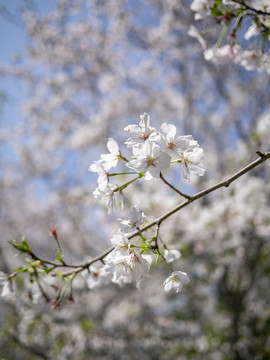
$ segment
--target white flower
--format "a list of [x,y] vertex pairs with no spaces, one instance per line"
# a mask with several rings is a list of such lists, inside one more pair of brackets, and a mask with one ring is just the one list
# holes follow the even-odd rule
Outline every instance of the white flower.
[[108,164],[102,164],[99,162],[95,161],[91,166],[89,166],[88,170],[92,172],[97,172],[99,177],[98,178],[98,182],[99,186],[106,186],[108,183],[108,171],[110,167],[109,168]]
[[211,0],[193,0],[193,1],[190,8],[196,13],[194,18],[197,20],[204,18],[210,15],[211,13],[210,8],[213,4],[213,1]]
[[182,158],[181,165],[183,173],[184,178],[188,181],[190,181],[190,174],[192,173],[195,175],[199,176],[203,176],[205,172],[205,170],[201,162],[204,156],[202,148],[193,148],[195,149],[190,149],[187,151],[183,153]]
[[134,231],[144,223],[146,217],[143,212],[140,212],[136,204],[131,209],[130,213],[130,217],[129,217],[122,219],[120,218],[116,220],[120,223],[121,232],[122,231],[127,234]]
[[156,259],[156,255],[152,252],[149,253],[149,252],[142,254],[142,258],[146,260],[150,267],[152,264]]
[[164,254],[165,260],[169,263],[170,263],[177,259],[181,257],[181,255],[179,251],[177,250],[171,250],[165,249]]
[[139,148],[133,148],[133,152],[135,159],[128,162],[126,166],[134,170],[139,173],[145,173],[145,180],[150,180],[153,178],[158,178],[160,175],[160,171],[166,169],[170,166],[170,162],[171,158],[168,154],[162,151],[159,146],[150,140],[146,140],[146,142]]
[[14,291],[13,285],[11,280],[9,279],[5,273],[0,271],[0,290],[1,296],[6,296],[12,294]]
[[95,189],[93,193],[94,197],[99,199],[104,200],[108,208],[108,212],[109,214],[113,213],[116,209],[117,208],[117,204],[120,204],[123,209],[123,199],[122,195],[120,191],[116,191],[118,188],[118,186],[114,184],[109,184],[109,183],[106,185],[102,185]]
[[139,253],[134,250],[127,250],[125,254],[122,250],[122,252],[116,249],[110,253],[104,260],[106,262],[105,269],[108,273],[112,275],[112,281],[120,286],[122,286],[127,283],[131,283],[133,281],[137,282],[147,273],[148,273],[150,265]]
[[109,138],[107,143],[107,147],[110,153],[108,154],[102,154],[101,157],[101,161],[106,163],[106,169],[110,169],[112,167],[116,167],[116,166],[118,162],[122,157],[119,147],[117,143],[113,138]]
[[190,280],[188,276],[185,272],[177,271],[173,271],[170,276],[165,280],[163,284],[164,286],[164,290],[165,292],[169,292],[172,289],[174,289],[177,293],[182,290],[183,284],[186,284],[190,282]]
[[128,138],[128,140],[124,143],[126,144],[128,148],[136,146],[139,146],[149,139],[153,141],[156,134],[157,134],[157,130],[151,126],[151,122],[150,117],[147,113],[145,113],[140,116],[140,120],[139,125],[128,125],[128,126],[124,128],[124,130],[130,133],[132,137]]
[[140,280],[144,274],[148,273],[150,267],[148,262],[142,256],[142,255],[137,252],[133,251],[135,252],[131,252],[129,256],[126,259],[127,263],[129,267],[132,271],[133,276],[133,280],[136,281]]
[[82,274],[86,281],[89,289],[93,289],[101,287],[104,284],[108,284],[111,280],[111,276],[106,271],[104,267],[98,268],[93,265],[91,265],[89,269],[91,271],[86,270],[82,272]]
[[240,60],[240,56],[243,50],[240,46],[236,44],[234,45],[229,45],[227,44],[222,47],[215,47],[207,49],[203,52],[205,60],[210,61],[212,61],[219,64],[223,64],[232,61],[238,64]]
[[117,251],[122,249],[126,251],[130,249],[130,245],[133,245],[134,243],[134,242],[129,240],[126,236],[125,234],[120,231],[116,234],[115,233],[111,239],[111,242],[117,249],[118,247]]
[[183,152],[188,150],[189,148],[198,146],[197,140],[196,142],[191,135],[175,137],[176,133],[176,127],[173,125],[165,123],[164,122],[161,126],[162,133],[160,133],[157,135],[155,140],[162,145],[167,152],[172,156],[175,157],[175,156],[179,157]]

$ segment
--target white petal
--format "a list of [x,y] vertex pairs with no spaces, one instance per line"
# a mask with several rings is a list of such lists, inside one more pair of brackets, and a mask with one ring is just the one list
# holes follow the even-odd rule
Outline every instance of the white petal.
[[183,284],[186,284],[190,282],[190,280],[186,272],[179,271],[175,271],[171,274],[174,276],[175,274]]
[[161,129],[166,136],[167,139],[174,139],[176,134],[176,127],[173,125],[165,123],[164,123],[161,125]]
[[181,255],[179,251],[177,250],[169,250],[165,249],[164,254],[164,256],[167,262],[170,263],[177,259],[181,257]]
[[107,143],[107,147],[110,153],[117,156],[118,155],[120,154],[120,150],[118,145],[116,141],[112,138],[109,138]]
[[151,125],[151,122],[149,114],[145,113],[143,113],[140,117],[140,121],[139,123],[140,127],[144,130],[149,129]]

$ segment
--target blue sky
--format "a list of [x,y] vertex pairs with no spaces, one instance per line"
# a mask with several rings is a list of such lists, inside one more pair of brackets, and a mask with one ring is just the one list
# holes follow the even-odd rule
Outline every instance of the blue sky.
[[[10,65],[20,57],[24,57],[25,50],[27,43],[27,35],[24,27],[21,9],[31,9],[36,12],[45,14],[53,10],[56,6],[56,0],[0,0],[0,65]],[[23,100],[25,96],[25,92],[23,86],[19,80],[5,77],[0,77],[0,129],[13,126],[20,117],[20,104]]]

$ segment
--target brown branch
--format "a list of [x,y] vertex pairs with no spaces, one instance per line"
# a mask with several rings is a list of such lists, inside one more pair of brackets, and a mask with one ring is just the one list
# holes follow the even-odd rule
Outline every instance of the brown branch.
[[[129,235],[128,239],[132,238],[147,230],[157,224],[159,230],[160,224],[169,217],[180,210],[196,200],[203,197],[216,190],[222,187],[227,187],[234,181],[251,170],[270,158],[270,152],[264,153],[257,151],[259,158],[251,163],[228,178],[218,183],[217,184],[190,196],[187,200],[181,203],[174,208],[140,229]],[[74,273],[78,273],[89,267],[93,263],[98,261],[102,261],[104,257],[114,250],[114,247],[111,247],[100,255],[92,259],[92,260],[78,268],[73,271],[68,272],[63,275],[67,276]]]
[[[162,222],[170,216],[191,203],[196,200],[222,187],[227,187],[235,180],[251,170],[265,161],[270,158],[270,152],[264,153],[264,154],[258,151],[257,152],[260,158],[254,161],[233,175],[227,179],[218,183],[215,185],[193,195],[191,195],[189,199],[181,203],[174,208],[155,220],[147,225],[141,229],[141,232],[145,231],[155,225]],[[128,237],[131,238],[139,234],[135,232]]]

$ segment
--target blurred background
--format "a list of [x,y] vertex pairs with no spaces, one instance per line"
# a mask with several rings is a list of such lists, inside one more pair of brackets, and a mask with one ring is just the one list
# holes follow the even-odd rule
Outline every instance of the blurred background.
[[[78,264],[88,260],[110,246],[110,239],[117,230],[116,215],[108,215],[105,206],[91,195],[96,186],[96,175],[88,171],[89,165],[106,151],[107,137],[115,137],[124,153],[127,135],[122,129],[129,124],[137,124],[142,113],[149,112],[154,128],[165,122],[176,125],[178,135],[192,134],[204,150],[206,174],[186,184],[179,169],[165,175],[174,185],[190,194],[210,186],[232,174],[256,158],[256,150],[269,151],[270,125],[270,87],[269,74],[250,71],[232,63],[218,65],[205,61],[198,41],[188,35],[188,28],[195,23],[189,0],[45,0],[1,0],[0,5],[0,162],[0,226],[1,230],[0,253],[0,270],[8,273],[24,262],[24,257],[17,256],[8,241],[21,239],[23,235],[41,257],[52,258],[55,252],[55,244],[49,235],[50,227],[56,226],[66,260]],[[270,206],[269,164],[265,163],[232,184],[228,189],[221,189],[175,214],[162,224],[160,235],[168,247],[178,249],[182,256],[173,267],[188,272],[191,282],[178,294],[164,292],[162,283],[169,275],[165,265],[152,266],[149,278],[139,290],[133,284],[120,289],[113,284],[94,290],[89,290],[83,278],[78,279],[74,288],[74,303],[67,303],[59,313],[42,299],[33,302],[30,298],[33,291],[27,277],[16,283],[16,295],[9,299],[0,298],[0,360],[35,359],[77,360],[96,359],[162,359],[265,360],[270,358],[270,317],[269,262]],[[127,202],[137,204],[150,222],[183,200],[158,181],[146,182],[142,179],[126,192]],[[204,20],[203,26],[213,26],[210,20]]]

